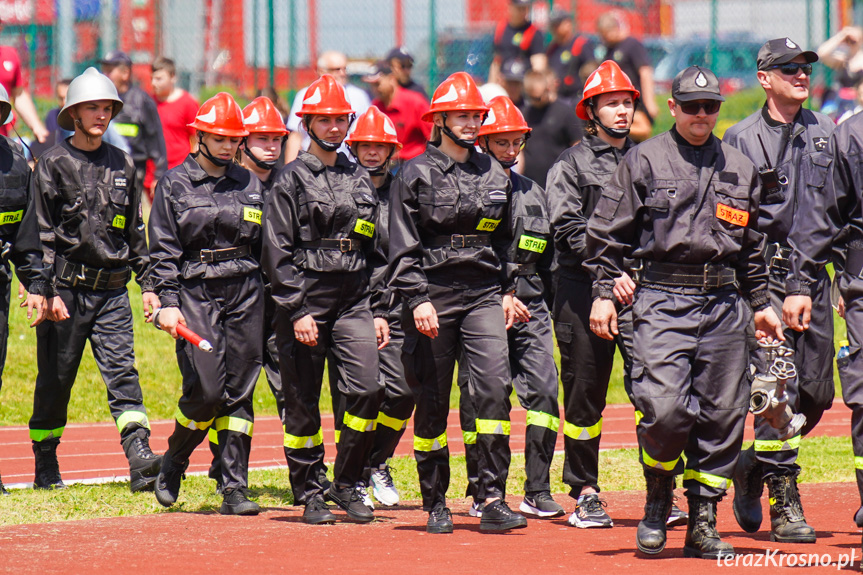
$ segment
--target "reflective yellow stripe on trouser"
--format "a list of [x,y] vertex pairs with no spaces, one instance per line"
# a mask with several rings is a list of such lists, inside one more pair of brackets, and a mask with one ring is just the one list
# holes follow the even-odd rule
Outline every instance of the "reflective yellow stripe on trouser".
[[409,419],[402,420],[391,417],[386,414],[380,411],[377,418],[377,423],[384,426],[392,429],[396,431],[400,431],[406,428]]
[[116,423],[118,431],[122,432],[125,427],[131,423],[138,423],[142,428],[150,429],[150,425],[146,413],[139,411],[125,411],[117,418]]
[[754,450],[758,452],[771,452],[790,451],[799,449],[801,442],[801,435],[797,435],[787,440],[760,440],[756,439],[754,442]]
[[29,433],[31,441],[40,442],[46,440],[50,438],[55,438],[60,439],[64,431],[65,427],[61,427],[51,430],[47,430],[31,429]]
[[463,437],[463,441],[465,445],[475,445],[477,440],[477,431],[468,431],[462,430]]
[[345,427],[361,433],[375,431],[377,426],[377,421],[374,419],[366,419],[355,416],[345,412],[343,422]]
[[447,446],[447,439],[446,432],[435,438],[424,438],[414,435],[414,450],[419,451],[428,452],[440,450]]
[[719,489],[727,489],[729,480],[723,477],[690,469],[685,469],[683,476],[684,481],[692,479],[706,485]]
[[863,457],[859,456],[855,456],[854,459],[855,465],[855,469],[862,470],[863,470]]
[[644,416],[644,415],[641,411],[637,410],[636,409],[634,413],[635,421],[635,425],[638,426],[638,425]]
[[511,421],[500,420],[476,419],[476,425],[477,433],[481,434],[510,435],[511,425]]
[[643,448],[641,449],[643,462],[647,467],[668,471],[672,471],[675,467],[680,458],[680,456],[671,461],[663,462],[656,460],[649,456]]
[[244,434],[252,438],[254,425],[252,421],[236,417],[225,416],[215,419],[213,429],[214,427],[217,432],[226,430]]
[[198,422],[190,419],[184,415],[178,407],[175,413],[175,418],[182,426],[193,430],[197,429],[203,431],[210,427],[214,420],[214,418],[204,422]]
[[289,434],[285,430],[283,443],[284,447],[295,449],[310,448],[318,446],[323,443],[323,434],[322,429],[319,429],[314,436],[297,436]]
[[598,422],[588,427],[583,427],[577,426],[568,422],[564,422],[564,434],[572,439],[584,441],[593,439],[597,437],[601,434],[603,421],[601,417]]
[[528,410],[526,414],[526,425],[532,425],[538,427],[543,427],[549,429],[554,432],[558,432],[560,422],[559,418],[543,412]]

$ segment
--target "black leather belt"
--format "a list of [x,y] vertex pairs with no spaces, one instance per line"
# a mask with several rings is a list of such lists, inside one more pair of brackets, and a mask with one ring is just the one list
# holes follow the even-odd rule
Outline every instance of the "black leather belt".
[[704,290],[718,289],[736,283],[736,278],[735,270],[726,266],[707,263],[703,265],[681,264],[676,264],[660,262],[642,261],[640,266],[632,267],[637,282],[678,287],[695,287]]
[[766,260],[770,273],[778,275],[787,275],[790,269],[790,257],[793,250],[789,247],[783,246],[778,243],[772,243],[767,245],[766,254]]
[[214,263],[247,257],[251,254],[251,247],[246,245],[236,247],[220,249],[208,249],[197,251],[185,252],[185,258],[190,261],[205,263]]
[[537,274],[537,267],[535,263],[531,263],[527,264],[519,264],[517,274],[519,276],[529,276]]
[[346,238],[340,238],[332,239],[326,238],[313,241],[301,242],[298,246],[304,249],[315,249],[336,250],[344,253],[352,251],[357,251],[361,249],[361,241],[356,239]]
[[450,247],[456,249],[461,248],[487,246],[491,245],[490,237],[486,234],[480,235],[468,235],[454,234],[452,235],[436,236],[425,244],[429,247]]
[[96,268],[70,262],[59,256],[55,256],[55,272],[59,280],[73,287],[88,289],[97,291],[118,289],[124,287],[131,278],[131,269],[127,267],[114,269]]

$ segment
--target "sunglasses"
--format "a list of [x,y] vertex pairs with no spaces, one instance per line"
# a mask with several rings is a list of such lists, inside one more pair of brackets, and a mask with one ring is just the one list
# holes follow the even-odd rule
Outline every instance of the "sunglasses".
[[783,75],[796,76],[801,70],[807,76],[811,76],[813,69],[812,64],[808,63],[803,64],[799,63],[788,63],[769,67],[768,69],[779,69]]
[[714,100],[710,100],[709,101],[679,102],[678,100],[677,104],[686,115],[697,115],[702,109],[706,115],[710,115],[718,113],[722,102]]

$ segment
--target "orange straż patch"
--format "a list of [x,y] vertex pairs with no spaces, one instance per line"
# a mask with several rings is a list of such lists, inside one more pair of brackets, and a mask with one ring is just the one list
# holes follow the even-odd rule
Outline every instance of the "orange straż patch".
[[716,212],[716,216],[717,218],[735,225],[743,227],[747,226],[749,218],[749,213],[746,211],[733,208],[718,202]]

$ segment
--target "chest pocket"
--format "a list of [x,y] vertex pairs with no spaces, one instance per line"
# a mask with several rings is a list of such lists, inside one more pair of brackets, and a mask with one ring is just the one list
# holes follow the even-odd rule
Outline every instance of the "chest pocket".
[[299,194],[298,205],[300,225],[299,234],[301,241],[310,241],[331,236],[329,232],[333,221],[335,207],[329,198],[322,193],[309,194],[308,192]]
[[377,206],[377,201],[372,195],[365,192],[353,192],[352,195],[356,209],[356,216],[353,224],[351,228],[351,232],[354,237],[358,237],[362,239],[370,239],[374,236]]
[[127,219],[129,215],[129,207],[130,201],[126,178],[117,177],[108,189],[109,205],[106,213],[105,224],[108,231],[115,233],[121,234],[125,232],[129,223]]
[[495,231],[500,225],[505,215],[509,200],[506,189],[490,189],[480,190],[481,204],[482,204],[477,225],[476,230],[480,232],[490,233]]
[[209,195],[199,194],[186,194],[172,199],[177,223],[184,245],[195,247],[206,248],[210,246],[211,232],[214,225],[216,203]]
[[719,181],[713,184],[713,216],[711,225],[712,229],[736,237],[741,237],[749,223],[750,216],[749,211],[750,199],[748,187]]
[[0,216],[0,231],[6,230],[6,226],[19,223],[23,218],[23,214],[27,204],[26,177],[22,175],[10,175],[0,177]]
[[548,219],[543,217],[520,217],[518,228],[519,234],[517,238],[518,256],[519,263],[529,263],[537,261],[549,248],[550,228],[550,224]]
[[263,196],[259,191],[251,192],[244,191],[236,194],[236,199],[238,204],[235,209],[239,210],[238,217],[239,238],[243,243],[247,243],[249,239],[255,241],[260,235],[262,223]]
[[430,186],[420,186],[418,190],[419,218],[423,227],[431,227],[436,233],[443,233],[455,231],[455,207],[458,197],[458,190],[454,188],[442,188],[436,189]]

